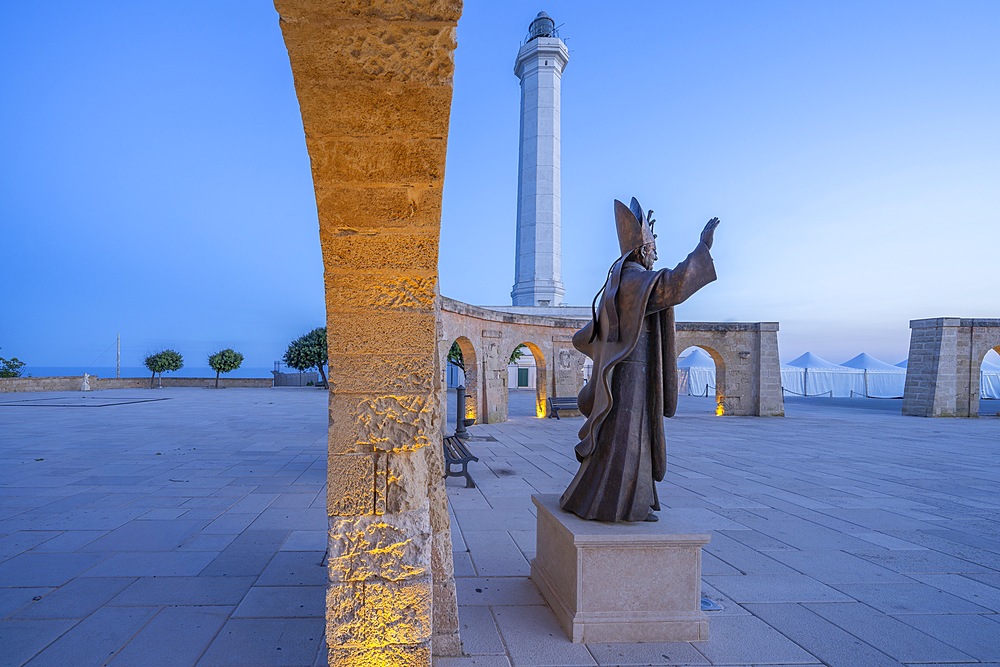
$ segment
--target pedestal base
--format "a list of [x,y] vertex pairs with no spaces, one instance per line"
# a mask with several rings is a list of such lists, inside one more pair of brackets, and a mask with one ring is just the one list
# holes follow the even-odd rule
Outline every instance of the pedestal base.
[[659,523],[609,523],[586,521],[560,509],[556,495],[536,495],[531,498],[537,508],[537,532],[536,555],[531,564],[531,577],[573,642],[651,642],[704,641],[708,640],[708,618],[701,610],[701,547],[711,539],[707,534],[672,534],[668,511],[663,512]]

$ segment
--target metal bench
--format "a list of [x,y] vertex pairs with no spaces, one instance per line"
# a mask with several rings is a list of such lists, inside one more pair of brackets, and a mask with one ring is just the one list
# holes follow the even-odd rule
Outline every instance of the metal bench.
[[547,399],[549,407],[548,419],[554,417],[559,421],[559,410],[578,410],[577,397],[551,397]]
[[[474,481],[467,469],[467,466],[470,461],[479,461],[459,438],[455,436],[446,436],[443,441],[443,446],[446,470],[445,479],[449,476],[460,476],[464,475],[467,481],[466,488],[475,488],[476,486]],[[453,471],[451,465],[462,465],[461,471]]]

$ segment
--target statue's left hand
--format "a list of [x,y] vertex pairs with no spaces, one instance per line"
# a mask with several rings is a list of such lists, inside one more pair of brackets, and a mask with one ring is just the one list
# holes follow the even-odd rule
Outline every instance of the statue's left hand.
[[716,229],[720,223],[720,221],[717,217],[711,219],[706,225],[701,234],[700,241],[706,245],[710,250],[714,240],[714,234]]

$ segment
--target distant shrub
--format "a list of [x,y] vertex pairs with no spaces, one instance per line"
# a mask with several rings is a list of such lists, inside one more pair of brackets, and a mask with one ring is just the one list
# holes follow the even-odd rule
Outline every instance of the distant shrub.
[[226,348],[208,357],[208,364],[217,373],[216,377],[215,388],[219,387],[219,377],[221,373],[227,373],[238,369],[244,360],[244,356],[230,348]]
[[282,359],[287,366],[300,371],[305,371],[315,367],[319,372],[323,386],[327,386],[327,378],[325,368],[328,361],[327,332],[325,326],[313,330],[290,343]]
[[0,378],[12,378],[21,377],[26,364],[15,357],[8,359],[0,357]]
[[171,349],[167,349],[158,353],[149,355],[144,360],[144,365],[152,373],[149,387],[153,388],[153,383],[158,373],[160,377],[160,384],[162,384],[162,373],[180,370],[183,366],[183,358],[181,354]]

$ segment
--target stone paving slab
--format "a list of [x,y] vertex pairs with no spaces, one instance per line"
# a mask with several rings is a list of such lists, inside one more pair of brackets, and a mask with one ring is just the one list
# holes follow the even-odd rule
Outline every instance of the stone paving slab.
[[[690,644],[571,644],[526,574],[534,548],[533,493],[560,493],[577,468],[571,451],[581,419],[535,419],[533,394],[513,391],[509,423],[471,427],[474,433],[495,439],[469,443],[481,462],[470,466],[479,488],[465,490],[462,479],[447,479],[465,657],[435,660],[441,667],[537,665],[763,665],[1000,664],[1000,419],[938,420],[901,417],[895,401],[788,400],[785,419],[715,418],[710,399],[682,399],[678,416],[668,422],[668,478],[659,486],[664,512],[713,534],[704,557],[704,593],[724,606],[710,615],[710,641]],[[101,391],[107,406],[96,410],[54,407],[80,393],[51,394],[47,407],[2,406],[0,423],[0,665],[324,665],[323,635],[325,518],[326,395],[318,390],[181,389]],[[130,400],[155,395],[155,403]]]
[[207,648],[212,643],[232,612],[232,607],[200,606],[175,606],[163,609],[130,640],[127,645],[108,662],[109,667],[129,667],[141,665],[145,667],[170,667],[195,664]]
[[755,616],[792,641],[801,646],[807,646],[810,654],[829,667],[856,667],[863,665],[870,667],[897,667],[900,663],[879,650],[798,604],[781,603],[777,604],[752,604],[747,607]]
[[822,603],[804,605],[807,609],[896,660],[903,662],[958,662],[972,659],[973,657],[916,629],[910,625],[863,604],[836,604]]
[[67,665],[102,665],[144,627],[156,614],[158,609],[149,607],[132,607],[126,608],[102,607],[75,625],[26,663],[32,667],[63,667]]

